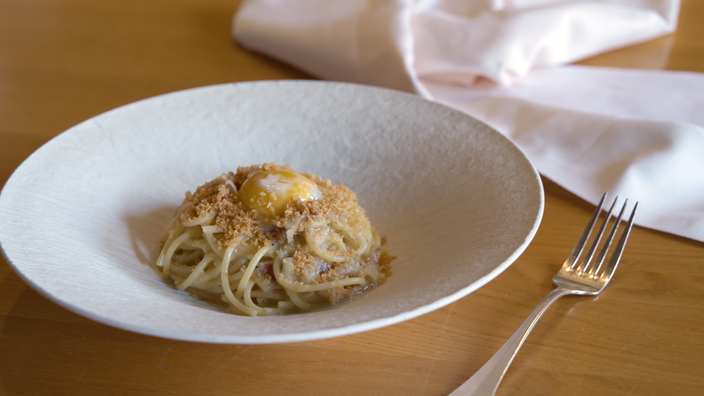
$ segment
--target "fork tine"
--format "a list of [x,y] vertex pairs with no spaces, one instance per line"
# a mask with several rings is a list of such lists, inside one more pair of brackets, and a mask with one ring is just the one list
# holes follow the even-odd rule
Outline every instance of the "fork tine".
[[628,199],[626,199],[623,204],[619,214],[615,220],[604,243],[597,256],[593,267],[589,270],[590,275],[594,276],[599,273],[600,270],[603,265],[606,255],[614,239],[616,232],[620,225],[628,203]]
[[590,247],[584,257],[581,261],[576,267],[580,269],[581,273],[586,273],[589,268],[597,248],[599,245],[604,234],[606,228],[609,222],[612,217],[616,204],[618,200],[618,196],[616,196],[607,214],[602,223],[598,233],[594,238]]
[[582,234],[578,240],[572,251],[565,262],[565,264],[570,266],[570,268],[574,269],[577,262],[583,251],[587,241],[591,234],[593,230],[603,206],[607,193],[604,193],[593,214],[590,220],[586,226]]
[[618,265],[626,244],[628,238],[630,234],[634,220],[635,213],[638,206],[638,202],[636,202],[631,212],[628,222],[625,227],[618,242],[606,267],[604,271],[600,277],[604,279],[608,282],[612,276],[616,269]]

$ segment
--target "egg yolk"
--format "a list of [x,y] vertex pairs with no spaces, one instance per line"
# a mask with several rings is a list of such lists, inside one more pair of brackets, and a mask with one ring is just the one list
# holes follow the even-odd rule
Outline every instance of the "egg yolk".
[[302,201],[315,200],[321,198],[321,194],[315,183],[304,176],[295,172],[283,170],[274,170],[272,171],[261,171],[250,176],[242,185],[238,193],[240,200],[248,210],[257,210],[263,217],[282,216],[288,203],[295,200]]

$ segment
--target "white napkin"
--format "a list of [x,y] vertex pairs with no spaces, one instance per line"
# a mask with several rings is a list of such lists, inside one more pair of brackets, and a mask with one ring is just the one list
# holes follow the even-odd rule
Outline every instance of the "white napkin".
[[250,0],[243,3],[234,19],[233,34],[241,45],[277,58],[322,79],[370,84],[413,92],[459,109],[482,120],[510,138],[528,155],[542,174],[586,200],[596,204],[604,190],[640,201],[637,224],[704,242],[704,74],[694,73],[616,69],[563,65],[606,51],[668,34],[675,30],[680,0],[613,0],[591,1],[561,0],[286,0]]

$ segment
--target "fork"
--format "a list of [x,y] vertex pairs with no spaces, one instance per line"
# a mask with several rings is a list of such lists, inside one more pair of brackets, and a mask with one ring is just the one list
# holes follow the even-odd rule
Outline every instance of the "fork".
[[468,380],[453,392],[449,396],[493,396],[511,363],[536,323],[549,306],[559,298],[568,294],[583,295],[599,295],[610,281],[620,260],[633,223],[635,213],[638,203],[636,202],[624,227],[620,237],[605,267],[603,265],[611,244],[621,224],[628,201],[624,202],[618,216],[614,221],[596,257],[595,253],[612,218],[618,197],[615,198],[595,237],[583,257],[582,255],[592,232],[599,219],[607,194],[604,193],[595,211],[573,250],[553,279],[556,288],[543,299],[517,330],[486,364],[482,367]]

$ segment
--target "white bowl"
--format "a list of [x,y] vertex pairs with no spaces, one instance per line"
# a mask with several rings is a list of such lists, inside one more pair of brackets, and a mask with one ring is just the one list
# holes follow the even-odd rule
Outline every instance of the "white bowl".
[[[275,343],[318,339],[355,333],[397,323],[423,314],[462,298],[497,276],[521,254],[536,233],[543,213],[544,196],[538,174],[525,155],[502,135],[463,113],[407,93],[351,84],[308,81],[277,81],[219,85],[177,92],[137,102],[94,117],[66,131],[37,150],[11,176],[0,195],[0,243],[8,263],[30,286],[61,306],[99,322],[135,332],[174,339],[218,343]],[[326,311],[281,317],[243,317],[228,313],[171,288],[159,279],[152,266],[160,248],[159,238],[186,192],[238,166],[276,161],[353,188],[373,223],[388,240],[387,249],[398,258],[392,263],[393,273],[387,282],[352,302]]]

